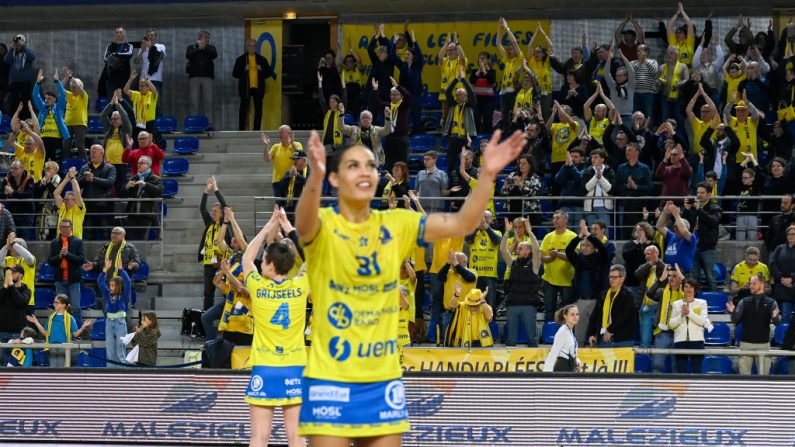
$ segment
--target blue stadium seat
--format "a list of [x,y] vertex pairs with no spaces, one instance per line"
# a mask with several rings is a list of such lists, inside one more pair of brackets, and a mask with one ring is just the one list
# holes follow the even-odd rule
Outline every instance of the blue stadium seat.
[[162,198],[174,198],[178,192],[179,188],[179,185],[177,181],[172,179],[163,179],[162,181],[163,187]]
[[411,176],[409,179],[410,189],[416,191],[416,176]]
[[437,169],[444,171],[446,171],[448,167],[448,161],[446,156],[444,155],[440,155],[437,159]]
[[554,340],[554,337],[558,330],[560,326],[558,323],[550,321],[544,323],[542,327],[541,338],[541,343],[546,344],[553,344]]
[[87,132],[94,134],[101,134],[105,133],[105,128],[99,116],[89,116],[87,126]]
[[731,341],[730,329],[728,324],[721,322],[714,323],[713,331],[705,333],[705,345],[710,346],[728,346]]
[[42,263],[39,270],[38,280],[44,282],[50,282],[55,281],[55,273],[54,269],[50,264],[46,263]]
[[652,368],[651,357],[646,354],[639,354],[635,353],[634,363],[635,367],[634,372],[639,373],[652,373]]
[[703,360],[701,374],[734,374],[734,372],[731,359],[727,356],[705,356]]
[[46,351],[40,350],[34,350],[34,357],[33,362],[35,366],[46,367],[50,367],[49,358]]
[[[526,330],[523,324],[519,323],[518,327],[516,343],[519,344],[529,344],[529,338]],[[507,321],[503,328],[502,338],[507,341],[510,328],[509,323],[508,325]]]
[[699,294],[701,298],[707,301],[709,313],[723,313],[727,312],[726,305],[728,301],[728,296],[724,292],[716,291],[704,291]]
[[75,169],[79,171],[82,166],[87,162],[82,158],[76,157],[72,157],[64,160],[61,164],[61,174],[65,174],[71,167],[75,167]]
[[101,113],[107,105],[109,103],[109,99],[106,97],[97,97],[96,101],[95,102],[95,110],[94,108],[95,113]]
[[491,321],[490,323],[489,321],[489,326],[492,336],[493,342],[496,343],[494,344],[499,343],[500,337],[500,330],[499,326],[496,321]]
[[53,306],[55,294],[54,289],[45,287],[36,287],[34,295],[35,309],[43,309],[50,308]]
[[354,124],[354,120],[352,115],[350,114],[346,114],[344,115],[343,116],[344,124],[350,126],[351,126]]
[[10,133],[11,131],[11,117],[7,115],[3,115],[1,120],[0,123],[0,133]]
[[183,126],[183,131],[187,133],[198,133],[205,132],[209,129],[210,125],[209,120],[207,116],[201,115],[195,115],[193,116],[187,116],[184,121]]
[[80,308],[83,309],[87,309],[93,307],[96,303],[96,293],[93,289],[85,287],[81,287]]
[[96,282],[99,275],[97,271],[93,270],[85,271],[87,270],[81,270],[82,274],[83,281],[86,283],[94,283]]
[[428,110],[441,109],[441,103],[439,100],[439,92],[428,92],[423,94],[421,100],[422,104],[422,108]]
[[774,375],[789,375],[790,367],[789,368],[790,361],[793,357],[782,357],[777,359],[771,367],[770,373]]
[[[106,348],[92,348],[85,351],[81,351],[78,355],[77,367],[103,368],[107,366],[106,359]],[[93,357],[88,355],[88,353],[92,353]]]
[[742,336],[742,324],[735,325],[734,334],[735,343],[738,347],[739,346]]
[[200,144],[199,139],[195,137],[181,137],[174,140],[173,152],[176,154],[194,154],[198,152]]
[[167,115],[163,115],[155,118],[155,127],[159,133],[171,133],[177,131],[177,118],[174,116]]
[[105,326],[106,318],[97,318],[93,323],[91,327],[90,340],[106,340],[106,330]]
[[410,145],[413,152],[425,152],[429,150],[435,150],[437,146],[436,143],[436,139],[435,135],[425,134],[421,134],[412,136],[410,140]]
[[713,269],[715,276],[716,281],[718,284],[722,284],[726,283],[728,279],[727,270],[725,264],[718,262],[714,264]]
[[[428,330],[427,333],[427,341],[432,343],[436,343],[437,341],[437,323],[435,320],[431,320],[429,324]],[[441,322],[439,322],[438,326],[441,326]],[[443,334],[441,338],[443,339]]]
[[181,176],[187,174],[189,167],[189,160],[182,158],[169,158],[163,161],[162,170],[163,175],[168,176]]
[[145,261],[141,261],[139,265],[139,269],[133,274],[131,280],[134,281],[144,281],[148,279],[150,272],[150,268],[149,264]]
[[777,346],[781,346],[784,338],[789,326],[789,323],[782,323],[775,327],[773,345]]
[[425,127],[425,129],[429,131],[438,130],[441,128],[441,112],[423,112],[421,115],[421,120]]
[[446,150],[449,144],[449,140],[447,136],[442,136],[440,139],[439,144],[439,148],[442,149]]

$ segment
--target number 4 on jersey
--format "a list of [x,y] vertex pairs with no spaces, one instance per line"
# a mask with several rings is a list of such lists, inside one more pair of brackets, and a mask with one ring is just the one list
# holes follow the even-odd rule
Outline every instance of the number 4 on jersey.
[[282,326],[283,329],[288,329],[290,325],[289,307],[289,303],[282,303],[278,308],[271,319],[270,323],[275,325]]

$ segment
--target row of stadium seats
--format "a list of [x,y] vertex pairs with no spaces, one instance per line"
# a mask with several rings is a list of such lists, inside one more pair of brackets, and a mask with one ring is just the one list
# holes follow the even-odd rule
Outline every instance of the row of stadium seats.
[[[44,282],[55,282],[55,272],[53,267],[49,263],[44,263],[40,266],[37,281]],[[144,281],[148,279],[150,272],[150,265],[145,261],[141,261],[138,270],[132,275],[131,280],[134,281]],[[82,270],[82,280],[88,282],[96,282],[99,274],[93,271],[86,271]]]
[[[705,374],[726,375],[737,374],[733,366],[732,358],[729,356],[717,356],[705,355],[702,364],[701,373]],[[652,363],[651,356],[644,354],[635,354],[635,373],[652,373]],[[770,374],[775,375],[789,375],[790,366],[789,368],[790,357],[780,357],[771,364]],[[662,373],[669,373],[673,372],[671,356],[667,356]],[[752,369],[752,374],[757,374],[756,363]]]

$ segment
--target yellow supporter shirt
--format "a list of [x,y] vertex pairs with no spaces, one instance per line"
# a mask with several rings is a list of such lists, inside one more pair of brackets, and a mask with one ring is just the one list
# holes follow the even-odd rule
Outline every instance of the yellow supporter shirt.
[[36,259],[34,255],[33,265],[29,266],[21,257],[5,256],[5,267],[7,268],[19,265],[23,267],[25,272],[22,281],[28,287],[31,292],[31,294],[28,305],[32,306],[35,305],[35,293],[36,267]]
[[399,280],[400,285],[408,290],[408,294],[406,296],[409,306],[407,309],[400,308],[399,317],[399,345],[404,346],[410,344],[411,342],[408,323],[415,322],[415,311],[416,307],[415,298],[415,292],[417,283],[416,279],[413,281],[409,278]]
[[[444,56],[440,65],[441,77],[441,81],[439,97],[439,101],[446,101],[446,95],[445,93],[450,82],[459,74],[460,58],[451,59],[446,56]],[[468,66],[468,61],[466,58],[463,63],[464,68]]]
[[[484,277],[497,278],[497,267],[499,255],[499,238],[496,244],[491,241],[486,230],[478,230],[475,234],[473,244],[470,245],[470,264],[479,277]],[[503,235],[498,231],[494,230],[500,239]]]
[[726,87],[726,102],[734,104],[741,99],[741,95],[738,89],[739,83],[746,80],[746,76],[743,72],[741,75],[735,78],[728,76],[725,77]]
[[502,61],[504,65],[502,75],[500,86],[500,90],[508,92],[514,90],[518,70],[522,67],[523,56],[519,55],[511,58],[505,57]]
[[[542,279],[555,286],[571,286],[574,275],[574,269],[571,263],[565,260],[556,257],[553,261],[544,264],[544,272]],[[540,247],[541,252],[547,253],[553,249],[564,252],[570,241],[578,236],[573,232],[567,229],[564,233],[560,234],[553,230],[544,237]]]
[[692,65],[693,57],[695,50],[695,36],[689,33],[683,42],[678,42],[675,33],[667,35],[668,44],[678,49],[679,53],[679,57],[678,61],[688,66],[688,67]]
[[427,264],[425,259],[426,249],[424,246],[419,246],[414,248],[411,259],[414,261],[414,269],[416,272],[425,271],[427,270]]
[[345,84],[357,84],[360,86],[364,86],[364,78],[362,74],[358,69],[351,70],[347,70],[343,69],[343,77]]
[[151,91],[147,92],[145,96],[139,92],[135,91],[130,91],[130,98],[133,104],[136,120],[136,125],[141,128],[145,123],[155,120],[156,105],[158,96]]
[[119,129],[114,129],[107,141],[105,149],[105,157],[108,163],[116,165],[123,164],[122,157],[124,149],[124,144],[120,138],[120,133]]
[[569,124],[555,123],[552,125],[551,154],[551,163],[565,162],[566,158],[566,153],[571,143],[576,140],[579,129],[579,123],[575,121]]
[[429,273],[436,274],[446,264],[449,257],[449,250],[453,250],[457,252],[463,252],[464,236],[459,236],[459,237],[440,239],[433,242],[433,251],[432,262]]
[[[606,117],[602,119],[597,119],[596,116],[592,116],[589,125],[589,133],[594,139],[600,143],[602,143],[604,134],[607,128],[610,123],[608,118]],[[564,155],[564,161],[565,159],[565,153]]]
[[41,123],[41,129],[40,138],[62,138],[61,134],[51,109],[50,109],[43,123]]
[[29,134],[28,134],[22,130],[20,130],[16,138],[16,142],[19,146],[24,147],[25,142]]
[[256,59],[255,55],[248,55],[248,67],[249,88],[253,89],[258,87],[258,71],[257,66]]
[[366,221],[359,223],[349,222],[334,208],[326,207],[319,210],[320,227],[313,240],[304,246],[310,286],[313,292],[312,348],[309,353],[309,360],[304,373],[306,377],[354,383],[376,382],[396,379],[402,375],[398,342],[399,298],[399,273],[401,264],[412,252],[416,245],[423,244],[425,216],[410,210],[394,209],[384,211],[372,210]]
[[86,206],[85,202],[82,208],[75,204],[71,209],[67,209],[65,203],[62,203],[58,210],[58,225],[63,219],[67,219],[71,220],[73,229],[73,235],[81,239],[83,238],[83,224],[86,213]]
[[[489,210],[493,216],[497,216],[496,215],[493,197],[494,193],[494,188],[492,187],[491,195],[487,206],[487,210]],[[474,190],[477,184],[478,179],[474,177],[470,177],[470,179],[467,183],[471,190]]]
[[271,146],[269,153],[272,158],[273,166],[273,172],[272,183],[278,183],[293,165],[293,161],[291,158],[294,151],[303,149],[302,144],[297,141],[285,146],[280,143],[277,143]]
[[82,95],[74,95],[71,91],[67,91],[66,111],[64,121],[67,126],[87,126],[88,122],[88,105],[89,97],[85,90]]
[[552,82],[551,65],[549,57],[542,61],[537,61],[533,56],[528,61],[528,66],[536,76],[541,93],[544,93],[548,94],[552,92]]
[[745,158],[741,153],[752,153],[758,160],[757,149],[757,132],[758,124],[754,123],[753,119],[749,116],[743,124],[735,117],[731,117],[730,125],[738,137],[740,144],[735,157],[735,161],[739,164],[743,162]]
[[[226,298],[221,319],[217,330],[222,331],[236,332],[246,334],[253,334],[253,321],[251,311],[252,304],[250,297],[243,293],[239,293],[233,290],[228,280],[223,291]],[[241,264],[237,262],[230,266],[230,270],[237,278],[242,283],[244,276]]]
[[43,176],[45,157],[44,151],[35,149],[33,153],[27,153],[24,148],[24,146],[15,145],[15,156],[17,160],[19,160],[23,167],[36,182],[39,182]]
[[697,154],[704,150],[700,143],[701,139],[708,128],[710,127],[711,121],[705,122],[698,118],[696,118],[691,122],[691,126],[693,134],[693,141],[691,146],[693,149],[692,153]]
[[742,288],[746,286],[752,277],[761,274],[764,278],[766,283],[770,281],[771,275],[768,266],[762,262],[758,262],[753,267],[748,265],[745,260],[735,265],[732,273],[731,280],[737,283],[740,288]]
[[254,320],[254,333],[251,351],[251,366],[304,366],[307,360],[304,336],[307,297],[310,291],[309,281],[305,275],[299,275],[280,282],[264,278],[254,270],[245,276],[244,283],[249,292]]
[[462,277],[458,274],[453,266],[450,266],[446,278],[443,291],[444,301],[444,308],[448,310],[453,309],[450,305],[455,295],[455,286],[456,282],[461,283],[461,292],[458,301],[462,297],[466,297],[468,293],[476,287],[477,283],[477,272],[464,266],[468,270],[474,273],[476,277],[474,281],[470,282],[464,281]]
[[534,109],[533,93],[534,94],[533,88],[528,89],[530,90],[520,89],[517,93],[514,105],[514,110]]

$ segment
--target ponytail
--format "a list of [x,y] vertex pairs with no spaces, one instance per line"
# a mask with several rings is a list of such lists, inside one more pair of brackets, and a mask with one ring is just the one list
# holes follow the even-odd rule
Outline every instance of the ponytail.
[[554,319],[555,322],[561,325],[565,324],[565,317],[571,308],[576,308],[576,305],[570,304],[559,309],[555,312]]

